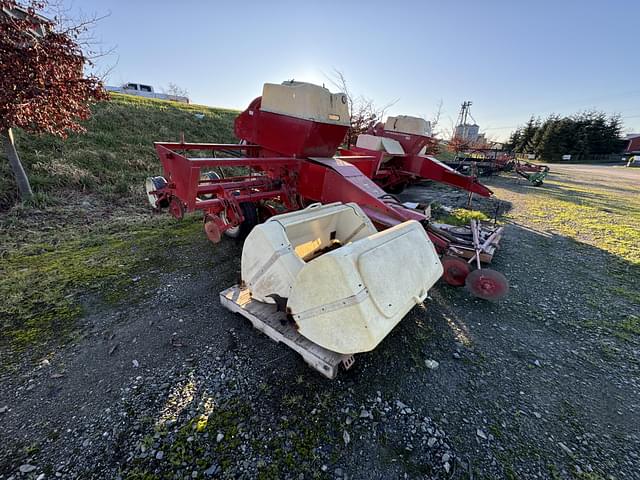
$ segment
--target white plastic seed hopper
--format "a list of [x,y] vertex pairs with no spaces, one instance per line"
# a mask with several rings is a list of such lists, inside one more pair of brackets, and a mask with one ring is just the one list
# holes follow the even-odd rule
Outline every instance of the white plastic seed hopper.
[[[340,362],[352,362],[351,355],[374,349],[411,309],[425,299],[428,291],[442,274],[442,266],[434,248],[420,223],[409,221],[378,233],[364,212],[355,203],[326,205],[313,205],[304,210],[275,216],[254,228],[245,241],[241,263],[243,286],[230,288],[220,294],[223,304],[249,318],[254,325],[278,341],[283,341],[303,355],[306,361],[332,379]],[[285,313],[276,314],[276,305],[268,304],[277,304]],[[295,340],[297,335],[303,337],[304,341]]]

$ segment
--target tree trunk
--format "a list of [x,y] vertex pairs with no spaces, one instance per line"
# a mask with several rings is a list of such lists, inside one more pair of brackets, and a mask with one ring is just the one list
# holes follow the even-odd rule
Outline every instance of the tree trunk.
[[6,129],[0,130],[0,136],[3,142],[5,152],[7,156],[15,178],[19,191],[21,200],[24,201],[31,199],[33,193],[27,176],[22,165],[17,152],[14,141],[13,134],[11,129]]

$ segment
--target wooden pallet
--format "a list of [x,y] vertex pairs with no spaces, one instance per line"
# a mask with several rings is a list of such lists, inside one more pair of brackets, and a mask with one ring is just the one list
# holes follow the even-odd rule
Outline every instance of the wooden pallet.
[[330,351],[314,343],[300,335],[292,323],[286,320],[285,313],[276,311],[276,305],[263,303],[252,299],[249,290],[238,285],[234,285],[220,293],[220,301],[224,307],[245,317],[252,323],[254,327],[264,333],[278,343],[282,342],[302,356],[306,363],[325,376],[331,379],[335,378],[341,365],[346,369],[350,368],[355,361],[353,355],[345,355]]

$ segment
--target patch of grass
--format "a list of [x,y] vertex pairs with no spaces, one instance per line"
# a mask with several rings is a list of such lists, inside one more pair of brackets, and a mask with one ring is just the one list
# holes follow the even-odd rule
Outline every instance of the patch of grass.
[[631,340],[632,335],[636,336],[640,336],[640,317],[634,315],[630,315],[620,322],[614,325],[615,334],[617,337],[627,341]]
[[285,394],[282,399],[282,405],[287,408],[291,408],[296,406],[301,403],[303,399],[302,395],[297,395]]
[[[626,341],[633,341],[635,337],[640,336],[640,317],[633,315],[628,315],[621,318],[616,318],[588,319],[577,322],[573,324],[583,329],[588,329],[613,336]],[[615,355],[617,351],[610,345],[604,344],[601,348],[602,356],[608,359],[612,359]]]
[[619,328],[624,331],[630,333],[637,335],[640,335],[640,317],[633,315],[629,315],[624,321],[620,323]]
[[611,345],[607,344],[602,344],[600,347],[600,351],[603,358],[607,361],[611,361],[615,360],[617,356],[617,352]]
[[609,189],[580,185],[564,180],[553,179],[545,182],[546,188],[528,190],[523,198],[524,204],[518,213],[508,214],[517,219],[525,219],[534,226],[550,230],[604,250],[636,267],[633,271],[634,276],[640,276],[640,236],[640,195],[628,193],[614,189]]
[[50,206],[57,205],[61,202],[50,195],[44,192],[34,192],[33,196],[28,200],[24,202],[24,206],[34,208],[44,208]]
[[[575,478],[579,480],[605,480],[606,477],[603,475],[594,471],[595,472],[585,472],[583,471],[579,473],[574,473]],[[608,478],[612,478],[614,477],[610,477]]]
[[[232,125],[238,111],[152,99],[120,94],[111,94],[111,100],[92,105],[92,118],[82,123],[87,132],[71,134],[66,140],[50,135],[31,135],[16,129],[16,143],[19,154],[36,194],[32,202],[38,207],[63,200],[63,190],[72,190],[84,193],[96,193],[115,201],[123,201],[122,197],[133,198],[136,193],[142,194],[142,183],[145,177],[161,173],[161,168],[154,150],[153,141],[180,141],[182,133],[187,142],[235,142]],[[16,202],[17,191],[9,165],[0,151],[0,210],[5,210]]]
[[[246,448],[250,448],[263,459],[257,462],[258,472],[255,478],[264,479],[277,479],[282,478],[293,472],[304,472],[306,478],[318,478],[326,476],[319,470],[319,458],[314,450],[328,440],[325,427],[309,420],[307,410],[302,417],[302,411],[306,406],[294,405],[295,414],[287,406],[285,410],[290,414],[286,417],[282,416],[277,428],[267,441],[252,440],[247,444],[243,437],[255,412],[245,399],[231,398],[216,406],[207,414],[198,415],[184,423],[177,432],[162,436],[160,448],[165,452],[166,462],[156,465],[152,457],[138,458],[126,466],[123,472],[123,478],[139,480],[156,477],[152,476],[146,477],[152,472],[160,478],[173,478],[177,469],[193,469],[201,472],[215,463],[220,466],[222,474],[238,463],[238,458],[248,455]],[[221,441],[217,441],[218,434],[225,435]],[[146,444],[144,438],[140,444]]]
[[202,232],[197,217],[191,217],[181,222],[165,219],[137,226],[128,230],[99,232],[58,243],[36,243],[25,245],[6,254],[0,266],[0,327],[3,333],[0,343],[10,346],[9,352],[19,352],[55,338],[64,339],[74,330],[78,318],[83,312],[82,299],[89,295],[106,302],[117,302],[148,290],[153,279],[139,276],[146,271],[166,248],[190,241]]
[[142,468],[137,467],[129,471],[125,474],[124,478],[128,480],[156,480],[161,478],[160,476],[152,472],[147,471]]
[[454,210],[449,214],[438,218],[438,221],[451,225],[464,226],[468,226],[471,220],[487,221],[491,219],[486,214],[481,211],[473,210],[469,210],[460,208]]
[[616,295],[626,299],[636,304],[640,304],[640,292],[630,290],[624,287],[616,286],[618,287],[609,287],[610,292]]
[[[183,462],[191,465],[195,465],[200,469],[206,468],[212,463],[213,459],[207,456],[207,445],[213,445],[220,464],[224,470],[231,464],[239,453],[238,451],[242,442],[240,436],[242,429],[242,424],[252,413],[251,407],[237,400],[233,400],[215,408],[209,415],[196,417],[184,425],[179,431],[175,439],[171,444],[167,459],[175,466],[181,466]],[[217,442],[216,438],[219,433],[225,436],[221,442]]]
[[489,431],[493,434],[496,439],[501,439],[503,438],[503,434],[500,425],[496,423],[492,423],[489,427]]

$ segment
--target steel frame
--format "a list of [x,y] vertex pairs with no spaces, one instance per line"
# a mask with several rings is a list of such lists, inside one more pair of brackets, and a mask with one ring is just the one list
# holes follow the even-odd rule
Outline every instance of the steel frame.
[[[222,232],[240,225],[245,219],[240,203],[247,202],[263,205],[268,215],[276,212],[272,205],[264,205],[268,201],[278,205],[277,211],[282,212],[297,210],[312,202],[353,202],[358,203],[377,226],[385,228],[410,220],[422,222],[426,225],[428,218],[418,211],[404,207],[394,196],[388,194],[350,162],[357,161],[373,161],[372,157],[355,156],[327,158],[261,157],[264,152],[258,145],[155,142],[155,148],[163,166],[163,174],[167,184],[163,189],[150,192],[156,195],[159,202],[166,200],[169,204],[169,211],[175,218],[182,218],[185,213],[200,210],[204,213],[205,230],[211,240],[218,241]],[[212,179],[203,174],[208,170],[214,170],[221,167],[242,167],[251,169],[251,174]],[[195,151],[216,152],[229,152],[250,153],[257,156],[235,157],[189,157],[186,153]],[[450,240],[427,228],[428,235],[439,251],[444,252],[450,249]]]

